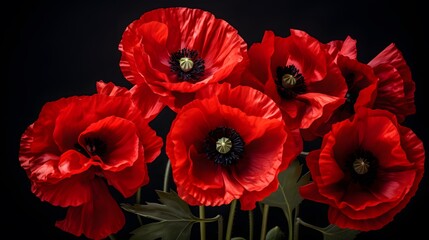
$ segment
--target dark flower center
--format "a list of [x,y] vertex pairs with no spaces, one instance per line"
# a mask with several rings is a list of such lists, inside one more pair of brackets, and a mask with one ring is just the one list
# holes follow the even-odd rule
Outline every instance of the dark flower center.
[[276,72],[276,77],[274,81],[277,87],[277,91],[282,98],[289,99],[293,99],[298,95],[306,92],[306,86],[304,80],[304,78],[297,68],[293,65],[288,65],[283,67],[281,66],[277,67]]
[[198,82],[204,74],[205,68],[205,63],[203,59],[198,56],[198,52],[195,50],[191,50],[184,48],[172,54],[171,55],[169,61],[171,71],[175,73],[179,79],[183,81],[187,81],[193,83]]
[[355,76],[353,73],[349,73],[345,75],[345,79],[348,87],[348,90],[345,97],[347,99],[346,100],[342,106],[340,108],[344,111],[346,111],[351,114],[354,114],[354,104],[356,103],[357,97],[358,99],[360,89],[354,86]]
[[107,150],[107,146],[104,142],[97,138],[86,138],[85,141],[85,145],[83,148],[80,144],[76,143],[74,146],[78,152],[82,153],[84,155],[89,158],[96,155],[101,157],[102,156],[106,154]]
[[221,164],[227,166],[237,163],[239,159],[243,156],[244,152],[244,147],[245,143],[241,137],[234,129],[226,127],[219,127],[209,132],[204,142],[204,147],[207,155],[209,159],[214,161],[217,164]]
[[377,173],[378,165],[378,161],[376,157],[370,152],[362,149],[360,149],[353,153],[350,157],[347,163],[347,167],[351,175],[353,181],[365,186],[369,186],[375,181]]

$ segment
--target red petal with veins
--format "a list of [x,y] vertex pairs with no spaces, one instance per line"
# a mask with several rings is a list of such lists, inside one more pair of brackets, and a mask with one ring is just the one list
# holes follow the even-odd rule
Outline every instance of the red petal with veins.
[[91,190],[91,200],[80,206],[69,208],[65,219],[57,222],[56,226],[65,231],[73,234],[77,236],[84,235],[91,239],[103,239],[109,236],[110,234],[115,233],[121,229],[125,223],[125,218],[120,208],[116,202],[111,196],[106,186],[101,179],[95,179],[90,182]]

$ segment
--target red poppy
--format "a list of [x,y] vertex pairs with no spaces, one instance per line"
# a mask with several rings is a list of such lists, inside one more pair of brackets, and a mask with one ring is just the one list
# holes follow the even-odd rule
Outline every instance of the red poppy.
[[415,88],[415,84],[411,77],[411,73],[402,55],[396,47],[392,44],[384,50],[368,64],[364,64],[359,62],[355,59],[356,55],[353,45],[346,40],[343,45],[341,42],[332,42],[327,45],[335,58],[348,86],[345,102],[335,110],[331,116],[327,116],[318,119],[311,125],[309,129],[303,129],[302,134],[305,139],[313,139],[328,132],[332,124],[352,116],[357,108],[362,107],[366,107],[374,109],[385,109],[395,114],[401,123],[407,115],[415,114],[414,96]]
[[381,228],[393,220],[394,216],[404,208],[415,194],[423,175],[425,154],[422,142],[411,130],[398,124],[395,116],[390,112],[383,110],[375,110],[360,108],[352,120],[345,120],[333,125],[331,130],[323,139],[321,149],[310,152],[306,159],[307,165],[311,173],[313,182],[300,188],[300,192],[303,198],[329,205],[328,216],[330,222],[340,227],[363,231],[376,230]]
[[136,106],[139,108],[142,113],[144,118],[150,121],[154,119],[164,108],[165,104],[160,101],[160,96],[153,93],[147,85],[143,84],[135,85],[129,90],[123,87],[117,86],[110,82],[105,84],[103,81],[98,81],[96,84],[97,88],[97,92],[100,93],[111,96],[126,96],[131,98]]
[[346,96],[346,100],[343,104],[333,111],[332,115],[319,118],[307,129],[302,130],[302,135],[307,139],[314,139],[317,137],[323,137],[330,129],[333,123],[339,122],[351,117],[359,107],[367,107],[372,108],[376,97],[377,89],[377,83],[378,79],[375,75],[372,68],[366,64],[361,63],[355,59],[351,59],[340,54],[336,56],[336,61],[345,79],[348,86],[348,90]]
[[385,109],[395,114],[400,122],[404,121],[405,117],[415,113],[416,109],[414,101],[415,85],[414,81],[412,79],[411,72],[406,62],[403,57],[402,53],[398,50],[394,44],[390,44],[372,60],[367,64],[373,68],[375,73],[378,78],[379,78],[377,92],[377,96],[373,108]]
[[212,87],[218,89],[206,89],[205,93],[199,92],[199,98],[184,106],[173,122],[166,143],[166,151],[171,161],[173,172],[173,177],[176,184],[179,196],[191,205],[217,206],[230,203],[234,199],[240,199],[242,210],[254,209],[256,201],[262,200],[278,188],[278,173],[287,166],[301,151],[300,145],[296,143],[296,139],[286,128],[280,111],[274,102],[264,94],[250,87],[240,86],[232,88],[227,84],[217,84]]
[[[123,92],[123,96],[109,96],[105,94],[95,94],[91,96],[74,96],[47,103],[43,107],[37,120],[26,129],[21,138],[19,158],[21,165],[25,170],[31,182],[33,193],[39,197],[42,201],[46,201],[56,206],[68,207],[68,211],[65,219],[57,222],[56,226],[63,230],[78,236],[82,234],[92,239],[101,239],[120,230],[124,224],[124,216],[120,208],[109,192],[106,183],[116,189],[125,197],[130,197],[142,186],[149,182],[146,164],[152,161],[159,155],[163,140],[148,126],[148,121],[133,103],[128,95],[119,89],[117,93]],[[100,91],[106,93],[110,91],[101,87]]]
[[352,38],[348,35],[344,41],[340,40],[334,40],[329,42],[324,46],[326,47],[329,54],[335,58],[335,62],[338,55],[340,55],[345,56],[350,58],[351,59],[356,59],[357,55],[356,40]]
[[327,47],[303,31],[295,30],[291,30],[291,35],[285,38],[275,36],[272,31],[266,31],[261,43],[257,43],[252,45],[249,51],[250,67],[242,79],[243,84],[252,86],[262,91],[272,98],[278,105],[284,114],[284,118],[292,128],[308,129],[314,121],[324,116],[332,114],[333,110],[342,104],[345,100],[345,96],[347,89],[346,83],[339,69],[329,51]]
[[247,45],[234,28],[224,20],[215,18],[214,14],[198,9],[176,7],[159,9],[147,12],[128,26],[123,34],[119,47],[122,54],[120,66],[125,77],[133,84],[146,84],[157,94],[161,96],[163,101],[176,112],[185,104],[192,100],[194,92],[206,85],[223,81],[236,81],[247,62]]

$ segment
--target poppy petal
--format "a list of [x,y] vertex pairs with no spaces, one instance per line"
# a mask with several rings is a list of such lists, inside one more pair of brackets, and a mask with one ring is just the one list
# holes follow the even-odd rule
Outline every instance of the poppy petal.
[[109,185],[111,185],[121,193],[125,197],[130,197],[135,194],[138,189],[149,182],[149,178],[146,164],[143,160],[143,157],[141,157],[135,161],[133,165],[124,169],[120,171],[103,171],[103,174],[107,181]]
[[328,43],[326,45],[328,53],[336,59],[339,55],[345,56],[350,58],[351,59],[356,59],[357,55],[356,40],[352,38],[348,35],[344,41],[340,40],[335,40]]
[[[139,149],[139,138],[135,124],[128,120],[121,118],[111,116],[91,124],[79,135],[79,143],[82,147],[91,148],[88,144],[89,139],[94,139],[90,141],[100,140],[99,141],[106,145],[98,146],[95,142],[93,147],[95,152],[87,152],[91,155],[94,154],[102,154],[98,156],[102,159],[100,166],[103,170],[118,171],[130,166],[138,159]],[[101,148],[101,150],[97,150],[97,146]],[[102,151],[101,153],[97,151]]]
[[331,114],[334,109],[343,104],[345,99],[329,95],[317,93],[307,93],[305,94],[300,94],[297,98],[305,102],[310,106],[306,110],[305,114],[303,117],[300,128],[304,129],[309,127],[315,120],[323,116],[323,114],[327,112],[327,109],[332,109]]
[[108,96],[125,96],[129,97],[131,96],[130,93],[127,88],[118,86],[111,82],[105,83],[104,81],[100,80],[101,81],[97,81],[96,84],[97,92],[101,94],[104,94]]
[[401,123],[407,115],[415,114],[416,109],[414,101],[415,83],[412,78],[410,69],[407,64],[401,52],[396,47],[393,43],[388,46],[367,64],[374,68],[374,72],[379,78],[378,96],[375,105],[377,108],[386,109],[396,114]]
[[260,191],[244,191],[242,196],[240,198],[240,205],[241,205],[240,209],[244,211],[251,210],[253,210],[256,206],[256,202],[261,201],[272,193],[276,191],[278,189],[279,183],[277,180],[274,180],[266,187]]
[[[250,88],[246,86],[242,86],[238,88],[232,88],[229,83],[225,83],[212,86],[206,87],[197,92],[196,97],[199,99],[208,98],[212,96],[218,96],[218,99],[221,104],[233,107],[238,108],[243,112],[250,116],[256,116],[260,117],[273,119],[277,119],[281,120],[282,116],[280,111],[275,102],[270,99],[263,93]],[[237,99],[242,99],[242,101],[237,101]]]
[[[282,124],[278,123],[277,125],[266,126],[265,133],[259,138],[246,144],[246,156],[238,162],[236,167],[234,167],[232,173],[235,179],[248,191],[259,191],[267,186],[276,176],[278,169],[282,162],[283,149],[282,147],[286,137],[283,129]],[[260,126],[262,129],[262,124],[256,124],[252,127]]]
[[121,229],[125,223],[125,218],[120,208],[110,194],[106,185],[99,179],[97,180],[91,181],[92,196],[90,201],[80,206],[69,208],[65,220],[57,221],[56,226],[65,231],[73,234],[77,236],[83,234],[87,237],[93,239],[103,239],[109,236],[110,234],[115,233]]
[[70,206],[78,206],[90,201],[92,196],[91,191],[92,191],[91,186],[89,183],[92,178],[91,173],[84,173],[82,174],[74,175],[59,181],[54,184],[46,183],[32,183],[32,192],[43,201],[46,201],[50,203],[55,206],[67,207]]
[[145,84],[140,84],[133,86],[130,90],[134,104],[139,108],[143,115],[144,119],[152,120],[164,109],[165,105],[161,100],[161,96],[156,94]]

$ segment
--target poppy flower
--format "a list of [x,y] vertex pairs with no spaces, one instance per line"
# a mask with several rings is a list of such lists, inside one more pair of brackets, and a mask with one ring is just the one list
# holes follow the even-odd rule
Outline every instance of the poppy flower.
[[21,165],[25,170],[30,180],[33,193],[43,201],[47,201],[55,206],[69,207],[65,219],[57,222],[56,226],[67,232],[78,236],[82,234],[91,239],[102,239],[118,231],[123,227],[125,220],[124,216],[119,206],[109,192],[108,186],[112,186],[125,197],[130,197],[142,186],[149,182],[146,164],[153,161],[160,153],[162,141],[150,127],[142,112],[135,106],[131,99],[125,91],[118,89],[117,96],[106,95],[110,90],[99,85],[101,93],[90,96],[75,96],[46,103],[43,107],[37,120],[26,129],[21,138],[19,157]]
[[413,81],[410,69],[401,53],[394,44],[391,44],[387,47],[367,64],[372,67],[378,79],[377,96],[373,108],[385,109],[395,114],[400,122],[404,121],[406,116],[414,114],[416,111],[414,100],[415,86],[415,82]]
[[345,40],[335,40],[331,41],[324,45],[330,55],[334,57],[335,62],[339,54],[340,55],[345,56],[350,58],[351,59],[357,59],[357,55],[356,40],[352,38],[348,35]]
[[395,114],[400,122],[404,121],[405,117],[416,112],[414,101],[415,84],[411,77],[411,73],[408,66],[399,50],[392,44],[390,45],[378,55],[368,64],[364,64],[355,59],[355,51],[350,43],[346,44],[347,40],[343,44],[336,42],[331,42],[329,50],[335,56],[337,64],[346,80],[348,86],[348,90],[346,96],[346,100],[342,105],[338,107],[328,119],[320,118],[315,121],[309,129],[305,129],[301,132],[305,139],[313,139],[319,136],[323,136],[330,128],[333,123],[340,121],[352,116],[357,108],[362,107],[366,107],[374,109],[385,109]]
[[352,120],[348,119],[333,125],[331,131],[324,136],[321,149],[310,152],[306,159],[307,165],[314,181],[300,188],[300,193],[303,198],[329,205],[328,218],[331,223],[343,228],[347,228],[361,231],[378,230],[393,220],[394,216],[404,208],[415,194],[423,175],[425,154],[422,142],[411,130],[399,124],[393,114],[384,110],[375,110],[360,108],[355,115]]
[[199,97],[183,107],[176,117],[167,136],[166,145],[166,152],[171,161],[173,176],[179,196],[191,205],[219,206],[230,203],[233,199],[240,199],[242,210],[253,209],[256,202],[261,200],[277,189],[278,185],[278,173],[287,166],[301,151],[300,145],[296,144],[296,140],[286,127],[279,109],[273,101],[266,95],[250,87],[242,86],[231,88],[228,83],[212,85],[214,89],[198,93]]
[[346,101],[332,112],[333,113],[326,119],[322,117],[318,119],[307,129],[302,130],[302,134],[307,139],[314,139],[318,137],[323,137],[330,129],[333,124],[344,120],[353,116],[356,110],[361,107],[367,107],[372,108],[373,105],[376,98],[377,90],[377,83],[378,79],[371,67],[354,59],[339,54],[336,57],[336,61],[339,68],[346,81],[348,88],[346,95]]
[[256,43],[252,45],[249,51],[249,56],[250,66],[247,71],[242,80],[242,84],[251,86],[264,92],[276,102],[284,114],[285,119],[291,128],[307,129],[318,119],[322,117],[331,115],[333,111],[345,101],[345,95],[347,90],[347,86],[343,77],[340,71],[327,47],[314,38],[302,31],[292,29],[290,36],[284,38],[276,36],[270,31],[266,31],[261,43]]
[[111,96],[125,96],[130,97],[133,101],[136,107],[139,108],[143,115],[143,117],[149,121],[153,120],[164,108],[165,104],[160,101],[159,95],[154,94],[148,86],[143,84],[135,85],[129,90],[124,87],[117,86],[110,82],[106,83],[102,81],[96,82],[97,92],[100,93]]
[[224,20],[215,18],[213,14],[204,10],[177,7],[152,10],[145,13],[137,20],[133,21],[124,32],[119,47],[122,54],[120,66],[125,78],[135,85],[143,84],[150,87],[152,91],[162,97],[162,101],[175,111],[179,110],[183,105],[193,100],[196,91],[209,84],[225,81],[233,82],[238,85],[238,77],[244,69],[247,63],[247,44],[233,27]]

